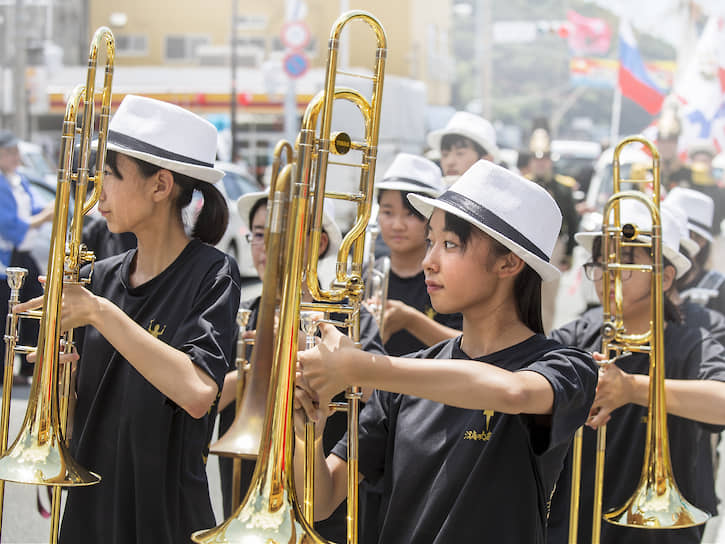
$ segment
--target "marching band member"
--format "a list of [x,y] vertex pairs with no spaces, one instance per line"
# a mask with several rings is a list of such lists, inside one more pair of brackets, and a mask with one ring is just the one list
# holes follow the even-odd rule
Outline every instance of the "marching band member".
[[[256,192],[243,195],[237,203],[241,219],[248,225],[250,244],[253,262],[259,276],[263,278],[266,264],[266,256],[264,238],[267,215],[268,192]],[[320,282],[327,288],[334,279],[337,252],[342,241],[342,234],[337,224],[327,212],[323,212],[323,218],[318,275]],[[235,370],[226,375],[220,403],[220,412],[219,435],[223,435],[233,422],[236,412],[235,399],[238,375]],[[362,349],[374,353],[381,354],[385,353],[374,318],[367,310],[361,307],[360,320],[360,341]],[[338,542],[345,541],[345,524],[346,508],[343,504],[332,518],[316,525],[316,530],[326,538]],[[231,458],[219,458],[225,518],[232,514],[233,464]],[[326,451],[331,450],[347,429],[346,414],[339,412],[332,416],[331,423],[325,430],[323,441]],[[247,327],[247,336],[253,339],[256,326],[260,297],[243,302],[242,306],[252,311]],[[242,472],[241,499],[244,495],[251,481],[255,462],[242,459]],[[361,517],[365,514],[363,509],[365,488],[361,486]],[[332,313],[331,318],[342,321],[344,316]],[[334,400],[344,402],[344,394]]]
[[[666,294],[664,302],[665,330],[665,381],[671,456],[674,476],[683,495],[697,506],[714,514],[717,505],[712,503],[714,480],[712,474],[706,483],[696,467],[700,448],[709,448],[702,434],[721,429],[725,421],[721,406],[703,401],[725,389],[725,353],[722,346],[703,330],[682,324],[677,306]],[[590,540],[596,439],[595,429],[606,423],[607,434],[603,497],[603,512],[621,506],[632,495],[640,476],[645,445],[650,362],[647,354],[635,353],[603,367],[600,374],[596,397],[584,432],[578,542]],[[650,329],[650,272],[623,271],[623,307],[624,325],[628,334],[638,334]],[[703,530],[702,526],[683,529],[653,530],[622,527],[602,522],[601,543],[699,543]],[[593,308],[575,321],[552,332],[551,337],[560,342],[597,353],[602,345],[601,329],[603,320],[602,308]],[[661,214],[662,222],[664,266],[663,274],[664,290],[667,294],[674,281],[685,274],[691,263],[678,251],[680,232],[675,218],[664,207]],[[570,460],[568,456],[552,499],[547,542],[553,544],[567,542],[571,470]],[[594,282],[600,301],[602,296],[601,232],[577,233],[577,240],[593,257],[585,266],[586,276]],[[642,203],[622,202],[622,221],[646,228],[651,224],[651,216]],[[646,265],[652,260],[645,248],[624,248],[623,262]]]
[[676,187],[667,195],[666,202],[679,207],[687,214],[690,237],[697,243],[699,247],[691,259],[693,265],[690,271],[677,283],[682,297],[725,314],[725,275],[715,270],[708,270],[707,268],[713,241],[713,235],[712,231],[714,214],[714,203],[711,197],[702,192],[691,189]]
[[[488,161],[479,161],[437,199],[410,194],[410,201],[428,220],[429,249],[423,262],[429,294],[436,311],[463,314],[463,334],[406,358],[379,356],[353,349],[348,341],[330,327],[324,327],[321,344],[299,355],[295,420],[299,438],[305,411],[323,427],[328,398],[352,382],[376,389],[360,416],[360,473],[364,479],[383,482],[383,503],[380,515],[380,543],[423,542],[431,543],[478,542],[487,535],[499,543],[544,542],[547,504],[574,431],[586,419],[594,394],[598,371],[588,354],[544,338],[539,304],[541,282],[557,276],[559,272],[548,260],[560,227],[561,215],[553,199],[542,188]],[[322,448],[317,448],[316,514],[323,519],[344,499],[346,484],[346,442],[341,440],[326,459]]]
[[[234,353],[236,332],[235,318],[240,296],[240,274],[233,259],[211,246],[221,238],[227,225],[227,204],[212,184],[224,175],[213,166],[216,152],[216,131],[210,123],[178,106],[128,94],[109,124],[107,158],[99,207],[112,233],[134,232],[139,247],[97,263],[89,286],[64,285],[61,330],[81,327],[78,344],[77,398],[71,448],[79,463],[103,477],[98,485],[69,489],[59,542],[77,544],[152,542],[174,544],[189,542],[192,531],[215,525],[207,483],[206,463],[219,393]],[[190,203],[193,190],[201,190],[205,200],[190,236],[185,233],[181,210]],[[18,311],[40,307],[42,298],[17,307]]]
[[449,315],[439,314],[433,309],[426,287],[422,262],[427,250],[426,239],[426,220],[406,198],[410,193],[436,198],[443,190],[440,169],[431,161],[411,154],[399,153],[385,173],[381,181],[377,183],[379,211],[377,220],[382,238],[390,250],[390,268],[388,284],[388,298],[385,304],[384,333],[385,350],[389,355],[398,356],[414,352],[460,334],[461,322],[460,314]]
[[496,134],[493,125],[485,119],[477,115],[466,112],[460,111],[454,114],[443,129],[430,132],[427,139],[430,148],[440,151],[440,166],[443,173],[445,185],[449,186],[475,163],[482,159],[497,163],[499,159],[499,150],[496,144]]

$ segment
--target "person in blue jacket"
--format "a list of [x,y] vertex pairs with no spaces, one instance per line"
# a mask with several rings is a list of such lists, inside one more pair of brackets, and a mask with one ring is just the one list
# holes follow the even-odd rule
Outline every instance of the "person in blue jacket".
[[[53,218],[53,203],[44,208],[35,200],[28,179],[17,171],[21,163],[17,139],[12,132],[3,129],[0,133],[0,309],[4,317],[7,313],[7,307],[10,291],[7,281],[6,268],[12,266],[26,268],[28,272],[21,294],[21,302],[42,294],[42,289],[36,280],[39,272],[38,266],[30,252],[37,235],[37,228]],[[37,337],[37,322],[22,321],[21,340],[23,344],[34,344]],[[34,367],[23,359],[23,362],[15,383],[28,383]],[[4,361],[5,343],[0,341],[0,353]]]

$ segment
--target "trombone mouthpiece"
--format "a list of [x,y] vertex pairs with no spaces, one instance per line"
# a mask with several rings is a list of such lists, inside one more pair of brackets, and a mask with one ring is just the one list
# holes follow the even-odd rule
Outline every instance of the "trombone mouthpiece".
[[16,267],[10,267],[6,269],[7,279],[8,284],[11,290],[20,290],[24,283],[25,278],[28,272],[27,269]]

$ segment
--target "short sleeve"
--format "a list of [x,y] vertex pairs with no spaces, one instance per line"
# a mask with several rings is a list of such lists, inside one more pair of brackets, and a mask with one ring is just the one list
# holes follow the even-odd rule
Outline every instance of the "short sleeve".
[[237,332],[236,315],[240,300],[240,277],[236,266],[226,257],[203,277],[188,317],[174,336],[178,340],[171,342],[181,351],[188,355],[193,363],[209,375],[217,384],[221,392],[225,375],[233,358]]
[[548,352],[535,362],[521,369],[538,373],[546,378],[550,384],[554,393],[553,409],[550,420],[548,440],[544,441],[544,447],[535,448],[539,454],[569,441],[574,433],[586,420],[594,400],[598,375],[598,369],[590,355],[577,349],[564,347]]
[[[392,393],[375,390],[369,400],[360,413],[359,426],[359,471],[369,482],[374,483],[378,481],[384,472],[387,444],[391,432],[390,425],[390,412]],[[333,448],[331,453],[347,461],[347,432]]]
[[363,306],[360,307],[360,341],[362,350],[371,353],[386,355],[380,335],[378,326],[372,314]]
[[[699,359],[699,367],[697,379],[702,380],[709,380],[725,382],[725,348],[708,333],[702,330],[703,337],[698,349],[695,350],[690,356],[695,358],[694,365]],[[714,433],[718,433],[725,430],[725,425],[716,425],[700,423],[703,428],[709,432]]]

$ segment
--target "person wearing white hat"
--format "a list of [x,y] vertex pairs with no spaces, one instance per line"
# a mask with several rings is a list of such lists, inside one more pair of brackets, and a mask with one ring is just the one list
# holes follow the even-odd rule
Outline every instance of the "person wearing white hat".
[[[214,168],[217,130],[204,119],[175,105],[127,94],[109,124],[107,158],[98,208],[112,232],[134,232],[139,247],[96,263],[91,277],[87,265],[80,275],[91,279],[87,285],[64,285],[61,330],[83,327],[76,336],[78,352],[63,358],[78,361],[77,394],[71,449],[80,464],[103,477],[95,486],[69,489],[59,539],[62,544],[109,542],[188,542],[192,532],[215,524],[208,487],[205,461],[213,430],[219,392],[234,352],[241,279],[235,260],[213,247],[226,229],[227,205],[213,185],[224,173]],[[190,236],[185,232],[181,209],[190,203],[193,189],[201,190],[205,202]],[[17,310],[40,307],[43,299],[35,299]]]
[[498,163],[500,153],[496,143],[496,134],[493,125],[487,120],[477,115],[459,110],[451,118],[443,129],[432,131],[428,134],[427,142],[431,149],[439,151],[441,169],[443,173],[445,183],[448,187],[471,166],[479,160],[483,159]]
[[[360,414],[360,476],[383,484],[384,499],[380,517],[379,544],[406,542],[480,542],[484,531],[496,543],[544,542],[547,505],[563,459],[577,426],[585,421],[594,393],[598,371],[589,355],[544,338],[541,320],[540,283],[556,277],[560,271],[549,262],[562,217],[553,199],[541,187],[488,161],[479,161],[438,198],[410,194],[410,201],[428,220],[429,248],[423,264],[430,298],[437,312],[462,312],[463,334],[405,358],[374,356],[356,350],[343,336],[324,326],[321,343],[316,348],[299,353],[295,420],[298,437],[306,411],[322,428],[327,412],[314,405],[326,406],[327,399],[350,382],[377,389]],[[323,518],[344,496],[347,450],[341,441],[326,459],[318,449],[316,514]]]
[[692,189],[676,187],[667,195],[666,202],[683,210],[687,214],[690,237],[698,244],[698,250],[692,257],[693,266],[686,276],[678,281],[678,288],[682,297],[708,307],[725,315],[725,275],[716,270],[708,269],[712,246],[714,238],[712,230],[715,208],[712,198],[702,192]]
[[[668,414],[668,425],[673,471],[683,495],[699,507],[713,513],[717,510],[714,495],[714,477],[711,463],[697,467],[696,459],[709,459],[710,451],[705,424],[724,424],[721,406],[701,402],[696,395],[725,394],[725,350],[703,330],[682,322],[677,306],[668,296],[675,279],[685,274],[690,266],[688,259],[678,251],[681,234],[676,217],[665,208],[661,210],[662,232],[665,335],[665,366]],[[629,498],[640,476],[646,438],[646,426],[642,423],[647,414],[650,363],[647,354],[635,353],[602,366],[596,396],[583,436],[578,542],[591,539],[591,513],[593,509],[593,485],[597,439],[595,429],[607,423],[607,439],[604,473],[610,475],[604,488],[603,505],[604,512],[622,505]],[[623,320],[626,332],[632,336],[650,329],[651,272],[624,271],[622,275]],[[628,528],[602,523],[601,540],[602,544],[699,543],[703,527],[656,531]],[[603,316],[601,308],[594,308],[584,313],[580,318],[552,332],[550,336],[555,340],[593,353],[601,361],[604,357],[595,353],[601,349]],[[569,542],[568,528],[571,482],[571,464],[568,456],[551,501],[547,542],[554,544]],[[602,291],[602,232],[577,233],[576,239],[593,257],[585,266],[586,275],[593,281],[600,299],[605,295]],[[621,209],[621,220],[645,230],[651,227],[651,214],[642,203],[624,200]],[[642,247],[623,249],[623,262],[644,265],[652,263],[650,252]]]
[[[243,194],[236,203],[241,219],[249,231],[248,237],[254,266],[260,278],[263,278],[267,260],[264,238],[268,207],[268,191]],[[321,284],[329,287],[335,276],[335,265],[338,250],[342,241],[342,233],[333,218],[324,210],[323,216],[318,275]],[[227,373],[219,404],[219,436],[223,435],[231,425],[236,414],[235,398],[238,377],[237,370]],[[373,316],[363,307],[360,313],[360,341],[362,349],[372,353],[385,354],[383,343]],[[228,517],[232,514],[233,494],[233,464],[230,458],[219,458],[224,515]],[[340,543],[345,540],[346,508],[342,507],[326,522],[316,525],[316,530],[326,538]],[[328,451],[342,437],[347,427],[347,415],[341,412],[333,417],[331,423],[325,430],[323,441]],[[246,336],[254,339],[261,296],[242,302],[242,307],[251,310]],[[255,462],[243,459],[239,501],[243,498],[251,481]],[[330,319],[343,321],[345,316],[333,313]],[[366,490],[364,485],[361,489],[361,503],[365,501]],[[303,294],[304,300],[310,301],[309,295]],[[343,395],[335,401],[345,401]],[[301,334],[300,342],[305,341]]]
[[426,288],[422,262],[427,249],[426,238],[426,219],[410,203],[407,196],[413,194],[436,197],[444,190],[440,170],[432,161],[412,154],[399,153],[376,186],[379,209],[377,220],[382,239],[390,250],[390,268],[388,284],[388,297],[385,307],[385,327],[383,340],[387,354],[398,356],[414,352],[460,334],[461,314],[450,315],[438,314],[433,308]]

